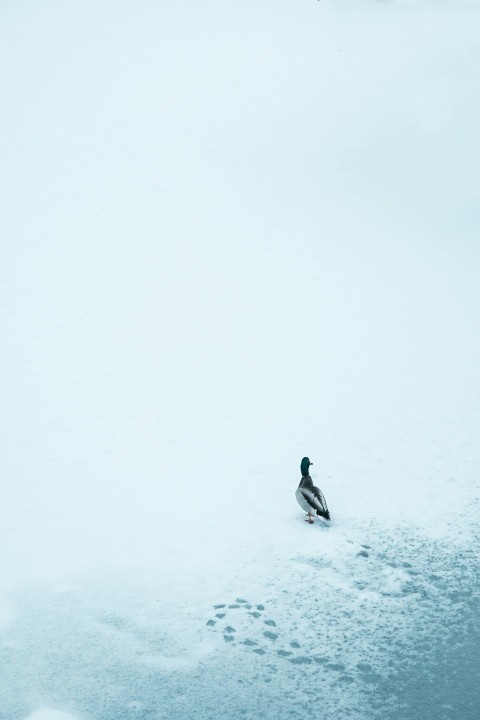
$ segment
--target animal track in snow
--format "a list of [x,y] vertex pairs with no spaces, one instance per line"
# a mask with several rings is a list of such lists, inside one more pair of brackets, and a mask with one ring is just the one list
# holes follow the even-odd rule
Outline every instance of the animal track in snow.
[[245,599],[238,598],[234,603],[223,603],[214,605],[212,609],[223,611],[214,615],[214,617],[207,620],[206,625],[218,634],[222,634],[224,641],[230,645],[246,652],[251,652],[258,656],[266,656],[273,657],[295,665],[311,665],[322,666],[327,670],[341,671],[345,669],[329,658],[314,654],[309,654],[297,639],[291,636],[291,630],[284,631],[281,626],[267,613],[265,604],[250,603]]

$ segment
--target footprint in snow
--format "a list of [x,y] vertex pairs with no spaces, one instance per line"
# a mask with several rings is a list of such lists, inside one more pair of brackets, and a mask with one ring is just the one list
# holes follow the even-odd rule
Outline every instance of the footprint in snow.
[[332,662],[328,658],[315,655],[308,655],[297,640],[285,637],[275,620],[265,614],[265,605],[250,603],[245,599],[237,598],[236,602],[216,604],[213,610],[220,610],[215,615],[215,619],[211,618],[206,623],[208,627],[222,634],[225,642],[236,647],[242,647],[247,651],[252,652],[259,656],[263,656],[273,652],[278,659],[282,659],[294,665],[321,665],[327,670],[340,671],[340,666]]

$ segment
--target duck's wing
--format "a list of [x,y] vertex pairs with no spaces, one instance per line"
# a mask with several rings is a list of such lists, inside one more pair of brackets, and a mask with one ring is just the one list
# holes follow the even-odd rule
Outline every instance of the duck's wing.
[[[297,492],[300,496],[297,495],[297,499],[302,507],[308,512],[312,512],[325,518],[330,520],[330,516],[324,496],[318,487],[314,486],[312,490],[308,488],[298,488]],[[304,502],[300,502],[301,499]]]
[[[313,491],[307,488],[298,488],[297,493],[297,499],[301,505],[307,511],[313,512],[315,514],[325,515],[327,511],[323,496],[320,490],[314,487]],[[302,498],[304,502],[300,502]]]
[[313,492],[315,499],[318,514],[324,517],[329,520],[330,516],[327,504],[324,495],[318,487],[314,486],[313,488]]

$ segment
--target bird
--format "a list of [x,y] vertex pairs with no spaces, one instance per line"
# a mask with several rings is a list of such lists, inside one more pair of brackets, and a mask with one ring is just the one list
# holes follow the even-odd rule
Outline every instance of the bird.
[[301,462],[300,468],[301,468],[302,477],[295,493],[297,501],[300,506],[307,514],[306,522],[313,524],[314,520],[315,514],[327,520],[330,520],[330,514],[323,494],[319,488],[314,485],[309,473],[309,467],[313,464],[308,457],[304,457]]

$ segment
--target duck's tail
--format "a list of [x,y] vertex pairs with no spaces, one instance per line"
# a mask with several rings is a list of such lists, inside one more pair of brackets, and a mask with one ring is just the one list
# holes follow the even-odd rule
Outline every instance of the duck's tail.
[[320,504],[322,509],[317,509],[316,512],[318,516],[322,517],[327,520],[330,520],[330,515],[327,504],[325,498],[323,494],[319,488],[316,488],[315,496],[317,500]]

